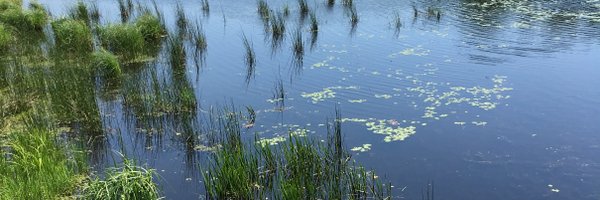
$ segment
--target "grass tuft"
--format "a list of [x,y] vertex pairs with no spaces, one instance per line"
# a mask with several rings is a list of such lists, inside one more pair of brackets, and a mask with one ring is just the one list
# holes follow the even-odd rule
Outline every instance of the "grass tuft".
[[83,1],[78,1],[76,4],[76,5],[69,9],[68,14],[70,18],[83,21],[87,23],[91,22],[90,21],[90,15],[88,9],[86,5]]
[[45,9],[39,4],[34,2],[30,6],[31,8],[27,10],[23,10],[20,6],[16,6],[15,4],[10,4],[4,3],[3,7],[0,13],[0,22],[10,25],[16,28],[20,31],[42,31],[44,27],[47,23],[48,15]]
[[145,40],[145,41],[152,42],[158,41],[160,39],[166,34],[166,30],[164,26],[162,24],[159,18],[151,13],[152,12],[145,12],[137,18],[135,22],[135,26],[139,29]]
[[260,16],[263,20],[268,19],[270,17],[270,13],[271,13],[270,9],[266,1],[264,0],[259,0],[257,4],[258,8],[257,9]]
[[101,180],[97,179],[92,181],[88,186],[84,188],[85,199],[104,199],[108,200],[131,199],[155,200],[160,198],[159,189],[157,185],[153,181],[155,173],[154,170],[150,170],[134,165],[133,161],[125,160],[121,168],[114,168],[108,170],[105,180]]
[[309,9],[308,4],[306,0],[298,0],[299,10],[301,15],[304,16],[309,12]]
[[318,32],[319,28],[318,29],[319,24],[318,26],[318,21],[316,16],[314,12],[311,12],[310,15],[311,25],[311,29],[310,27],[311,32]]
[[122,72],[121,69],[117,56],[105,50],[99,50],[101,51],[94,52],[92,55],[92,66],[102,74],[102,75],[110,77],[116,77],[120,76]]
[[93,50],[93,38],[92,33],[90,29],[84,21],[76,19],[60,19],[51,23],[54,33],[56,45],[58,50],[72,53],[89,52]]
[[143,53],[144,49],[144,37],[142,33],[135,25],[129,24],[111,24],[100,28],[100,38],[103,47],[126,60],[134,60]]

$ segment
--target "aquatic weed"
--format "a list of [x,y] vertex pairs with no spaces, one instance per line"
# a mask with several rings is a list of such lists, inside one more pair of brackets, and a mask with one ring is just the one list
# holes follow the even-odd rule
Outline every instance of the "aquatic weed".
[[93,49],[93,38],[92,33],[90,29],[83,20],[75,19],[60,19],[51,23],[54,33],[56,45],[59,51],[69,52],[73,53],[88,52]]
[[121,75],[121,69],[117,56],[105,50],[100,50],[98,51],[93,53],[92,56],[92,66],[99,71],[104,75],[110,77],[117,77]]
[[153,176],[156,174],[154,170],[150,170],[139,166],[136,166],[134,162],[126,159],[120,168],[116,168],[108,169],[106,176],[104,180],[96,179],[91,181],[88,186],[85,187],[83,191],[84,195],[84,199],[105,199],[109,200],[130,199],[141,199],[154,200],[160,198],[159,188],[154,182]]
[[146,11],[137,18],[135,22],[135,26],[139,29],[145,40],[145,41],[152,42],[158,41],[160,39],[166,34],[166,29],[162,24],[159,18],[150,12]]
[[133,60],[143,54],[144,50],[144,36],[140,30],[135,25],[131,24],[110,24],[99,29],[100,36],[100,40],[103,47],[121,57],[126,60]]

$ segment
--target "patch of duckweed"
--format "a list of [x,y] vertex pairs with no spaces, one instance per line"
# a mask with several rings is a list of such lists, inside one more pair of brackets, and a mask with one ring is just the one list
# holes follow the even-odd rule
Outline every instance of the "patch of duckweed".
[[321,91],[310,93],[303,92],[301,95],[304,98],[310,98],[313,104],[314,103],[315,104],[324,101],[327,99],[335,98],[337,93],[333,90],[343,90],[358,89],[358,87],[356,86],[349,86],[345,87],[341,86],[335,86],[333,87],[329,87],[325,88]]
[[386,94],[375,94],[375,96],[374,94],[375,98],[388,99],[392,98],[392,95]]
[[366,122],[365,125],[366,125],[368,130],[373,131],[373,133],[385,135],[384,142],[402,141],[409,137],[410,136],[416,133],[416,127],[414,126],[402,127],[395,125],[390,125],[385,121],[387,120],[376,120],[378,121],[374,121]]
[[367,101],[366,99],[352,99],[347,101],[350,103],[363,103]]
[[372,144],[363,144],[362,146],[354,147],[350,150],[352,151],[357,152],[366,152],[371,150],[371,148]]
[[203,145],[201,144],[194,147],[195,152],[196,151],[207,152],[215,152],[222,147],[220,146],[222,145],[209,146]]
[[396,53],[389,55],[390,58],[394,58],[400,56],[400,55],[407,56],[413,55],[416,56],[425,56],[429,55],[430,51],[430,50],[422,48],[422,46],[420,45],[414,48],[408,48]]
[[472,124],[476,126],[483,126],[487,125],[487,122],[481,121],[473,121]]
[[[259,144],[262,146],[269,146],[277,145],[283,142],[287,141],[287,137],[283,136],[275,136],[277,137],[269,138],[261,138],[255,142]],[[298,128],[293,130],[292,129],[289,133],[289,136],[294,137],[306,137],[310,131],[310,130],[302,128]]]

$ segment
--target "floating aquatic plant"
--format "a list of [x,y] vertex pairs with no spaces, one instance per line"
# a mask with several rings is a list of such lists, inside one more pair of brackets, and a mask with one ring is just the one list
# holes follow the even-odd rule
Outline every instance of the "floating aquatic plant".
[[372,144],[363,144],[362,146],[354,147],[351,149],[350,149],[351,151],[360,152],[366,152],[371,150],[371,148]]
[[365,123],[365,126],[366,124],[368,130],[373,131],[373,133],[385,135],[384,142],[402,141],[409,137],[410,136],[416,133],[416,127],[412,126],[405,127],[395,126],[389,126],[386,122],[386,120],[379,120],[377,121],[373,121]]

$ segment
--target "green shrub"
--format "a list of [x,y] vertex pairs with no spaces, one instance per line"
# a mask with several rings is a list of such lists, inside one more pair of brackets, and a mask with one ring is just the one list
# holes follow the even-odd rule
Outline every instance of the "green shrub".
[[52,22],[52,27],[54,31],[55,39],[57,47],[62,51],[71,52],[88,52],[93,50],[93,40],[92,33],[90,29],[85,23],[84,21],[71,19],[62,19]]
[[116,77],[121,75],[121,70],[118,59],[115,55],[109,52],[104,50],[100,50],[92,54],[92,65],[94,68],[98,70],[104,75],[112,77]]
[[8,9],[21,9],[21,1],[15,0],[0,0],[0,12],[1,12]]
[[129,24],[113,24],[100,28],[100,37],[103,47],[121,57],[126,60],[132,60],[136,58],[141,55],[144,50],[144,37],[140,31],[135,25]]
[[152,170],[147,170],[141,167],[134,165],[130,160],[125,160],[122,167],[108,170],[105,180],[93,180],[84,190],[84,199],[90,199],[97,200],[95,199],[112,200],[132,199],[141,200],[155,200],[160,198],[158,187],[153,181],[153,175],[156,173]]
[[140,16],[138,17],[135,23],[136,27],[138,28],[144,37],[145,41],[156,41],[162,37],[166,34],[166,31],[159,18],[151,13],[149,12],[145,12]]

